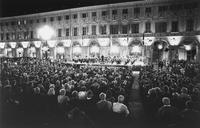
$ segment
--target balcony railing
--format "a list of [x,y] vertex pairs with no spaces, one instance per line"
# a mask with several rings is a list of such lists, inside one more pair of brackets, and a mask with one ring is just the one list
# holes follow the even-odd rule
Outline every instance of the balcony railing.
[[128,15],[122,15],[122,19],[125,20],[129,19],[128,18]]
[[92,21],[96,22],[97,21],[97,17],[92,17]]
[[118,18],[118,16],[116,15],[112,15],[112,20],[117,20]]

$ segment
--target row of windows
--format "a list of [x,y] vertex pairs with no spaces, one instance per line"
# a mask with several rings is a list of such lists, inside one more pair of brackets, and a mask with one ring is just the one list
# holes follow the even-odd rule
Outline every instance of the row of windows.
[[[189,3],[185,4],[175,4],[168,6],[167,5],[161,6],[158,7],[158,13],[165,13],[167,10],[176,11],[181,9],[185,9],[190,10],[194,9],[198,7],[198,3]],[[0,26],[8,26],[9,24],[14,25],[28,24],[33,24],[34,20],[32,19],[30,20],[26,20],[18,21],[14,21],[2,23],[0,23]],[[62,19],[68,20],[70,19],[70,15],[67,15],[63,16],[51,17],[50,16],[49,21],[52,22],[56,20],[59,21],[64,20]],[[134,7],[134,15],[138,18],[141,12],[141,8],[140,7],[136,7],[135,9]],[[145,15],[148,15],[152,13],[152,7],[145,7]],[[42,18],[44,19],[36,19],[35,21],[36,23],[43,22],[47,22],[47,18]],[[109,11],[102,11],[101,14],[102,17],[108,16],[109,15]],[[128,15],[128,9],[126,8],[124,9],[122,9],[122,15]],[[112,15],[118,15],[119,11],[120,10],[115,9],[113,10],[112,11]],[[87,13],[82,13],[81,16],[82,19],[87,18],[89,14]],[[92,17],[97,17],[97,12],[93,12],[91,13]],[[73,19],[77,19],[78,18],[78,14],[73,14],[72,17]]]
[[1,38],[0,39],[3,40],[8,40],[23,39],[33,39],[33,34],[34,36],[33,31],[26,31],[24,32],[19,32],[5,33],[6,34],[2,33],[0,35]]
[[[140,28],[139,27],[139,23],[133,23],[135,24],[125,25],[110,25],[110,34],[119,34],[119,31],[122,34],[135,33],[139,33]],[[158,22],[156,23],[155,24],[155,31],[156,33],[160,33],[167,32],[167,22]],[[171,26],[171,32],[179,32],[179,22],[177,21],[172,21]],[[186,25],[186,31],[193,31],[194,29],[194,21],[190,19],[191,20],[187,20]],[[99,33],[102,35],[107,34],[106,30],[107,28],[107,26],[105,25],[100,25],[99,28]],[[146,22],[145,25],[145,33],[151,33],[151,22]],[[88,27],[82,27],[82,35],[88,35],[89,29]],[[96,35],[97,26],[96,25],[92,25],[91,29],[92,33],[92,35]],[[73,36],[78,36],[78,29],[76,26],[73,30]],[[58,37],[61,37],[62,35],[62,29],[58,29]],[[68,27],[66,30],[66,36],[70,36],[70,31]]]
[[[133,23],[135,24],[123,25],[110,25],[110,34],[120,34],[118,33],[124,34],[135,33],[139,33],[140,27],[139,23]],[[15,39],[26,39],[33,38],[33,31],[25,31],[27,32],[11,33],[4,33],[6,34],[1,33],[1,40],[4,40],[4,36],[6,40]],[[155,31],[156,33],[160,33],[167,32],[167,22],[156,22],[155,25]],[[192,19],[188,19],[186,23],[186,31],[193,31],[194,29],[194,22]],[[179,32],[179,22],[177,21],[172,21],[171,24],[171,32]],[[108,34],[107,33],[107,25],[100,25],[99,28],[99,34],[104,35]],[[149,33],[153,32],[151,30],[152,27],[151,22],[146,22],[145,25],[145,33]],[[86,26],[81,28],[82,32],[80,33],[83,35],[88,35],[89,33],[89,28],[90,27]],[[78,31],[81,30],[77,27],[74,27],[72,30],[72,35],[74,36],[78,36],[80,32]],[[96,25],[92,25],[91,28],[91,35],[97,35],[97,27]],[[58,29],[57,34],[58,37],[62,37],[63,35],[63,29]],[[70,36],[70,28],[66,28],[65,31],[65,36]]]

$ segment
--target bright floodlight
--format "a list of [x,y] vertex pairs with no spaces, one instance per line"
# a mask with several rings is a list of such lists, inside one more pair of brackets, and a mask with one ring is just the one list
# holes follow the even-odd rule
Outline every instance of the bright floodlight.
[[191,45],[184,45],[186,50],[188,51],[191,50]]
[[159,48],[161,50],[163,47],[162,43],[161,45],[160,43],[158,46],[158,50]]
[[44,40],[49,40],[54,34],[54,30],[50,27],[46,25],[47,26],[44,26],[38,30],[38,33],[39,37],[43,39]]

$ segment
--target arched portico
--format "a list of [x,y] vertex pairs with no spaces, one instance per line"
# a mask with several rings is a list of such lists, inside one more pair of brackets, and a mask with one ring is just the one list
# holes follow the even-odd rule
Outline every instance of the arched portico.
[[94,40],[92,40],[91,42],[90,40],[89,47],[89,56],[95,57],[100,56],[100,46],[98,42]]
[[82,52],[81,45],[78,41],[74,41],[73,43],[72,41],[72,55],[73,59],[75,57],[80,57]]
[[65,52],[64,43],[60,41],[60,42],[57,43],[56,48],[56,58],[59,59],[64,59],[65,57]]
[[195,38],[197,37],[184,37],[181,41],[178,46],[178,58],[179,60],[183,60],[195,62],[198,61],[199,63],[200,59],[200,46],[199,41]]
[[156,63],[160,61],[168,61],[170,60],[169,55],[170,51],[169,53],[169,48],[170,46],[168,41],[161,39],[157,39],[159,40],[155,40],[151,46],[152,51],[151,54],[151,62]]

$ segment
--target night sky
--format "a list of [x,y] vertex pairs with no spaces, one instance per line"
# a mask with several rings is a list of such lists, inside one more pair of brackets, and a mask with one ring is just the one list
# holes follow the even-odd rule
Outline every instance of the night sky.
[[3,17],[20,15],[36,13],[50,11],[65,9],[79,7],[95,5],[108,4],[112,3],[116,3],[132,1],[139,1],[137,0],[0,0],[0,16]]

